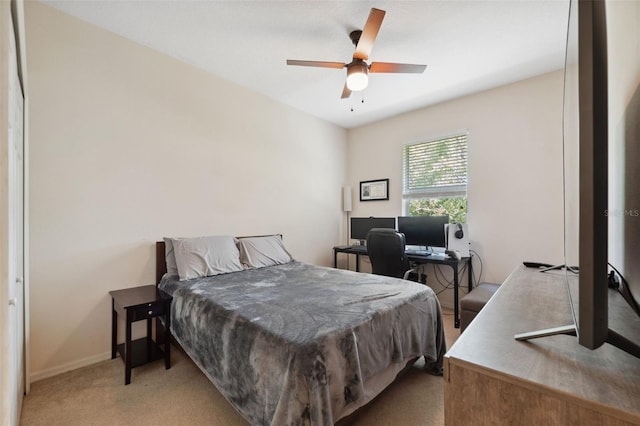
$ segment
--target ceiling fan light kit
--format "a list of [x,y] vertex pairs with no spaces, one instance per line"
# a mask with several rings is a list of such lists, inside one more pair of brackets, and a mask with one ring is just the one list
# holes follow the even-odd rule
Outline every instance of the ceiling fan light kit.
[[421,73],[425,70],[426,65],[405,64],[397,63],[374,62],[368,65],[366,61],[368,60],[383,19],[385,15],[385,11],[376,8],[372,8],[366,23],[362,31],[358,30],[350,32],[350,39],[356,47],[351,63],[298,60],[287,60],[287,65],[319,67],[326,68],[347,68],[347,78],[343,89],[341,98],[345,99],[349,97],[352,91],[360,91],[365,89],[368,84],[368,76],[369,72],[376,73]]
[[346,84],[348,88],[352,91],[359,91],[363,90],[367,87],[368,83],[368,67],[364,61],[360,60],[354,60],[351,64],[347,65],[347,73]]

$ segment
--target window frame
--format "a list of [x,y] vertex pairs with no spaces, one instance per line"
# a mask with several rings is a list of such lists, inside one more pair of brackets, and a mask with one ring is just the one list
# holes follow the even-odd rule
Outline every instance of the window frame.
[[[461,197],[465,198],[466,203],[466,214],[468,217],[468,196],[469,164],[468,155],[470,138],[468,130],[463,130],[436,137],[423,138],[417,141],[407,142],[402,145],[402,210],[404,215],[410,215],[409,205],[412,200]],[[429,187],[417,189],[407,189],[407,165],[408,161],[406,157],[408,147],[423,144],[446,140],[460,137],[464,137],[465,146],[465,176],[466,174],[465,184],[451,185],[444,187]]]

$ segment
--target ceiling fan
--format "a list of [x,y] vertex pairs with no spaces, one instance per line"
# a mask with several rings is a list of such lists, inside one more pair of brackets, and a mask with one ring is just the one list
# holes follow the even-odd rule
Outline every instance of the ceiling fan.
[[295,60],[287,60],[287,65],[318,67],[326,68],[347,69],[347,77],[341,98],[348,98],[352,91],[359,91],[365,89],[368,84],[368,73],[422,73],[425,69],[427,65],[406,64],[382,62],[373,62],[369,65],[367,62],[384,17],[386,12],[377,8],[372,8],[363,30],[355,30],[350,33],[350,38],[355,46],[355,51],[351,63],[317,61]]

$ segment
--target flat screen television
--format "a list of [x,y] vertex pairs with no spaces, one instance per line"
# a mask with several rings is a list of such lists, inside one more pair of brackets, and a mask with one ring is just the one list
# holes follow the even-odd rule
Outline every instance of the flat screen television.
[[449,223],[449,215],[441,216],[402,216],[398,217],[398,232],[405,234],[406,245],[412,245],[430,247],[445,247],[445,235],[444,226]]
[[396,229],[396,222],[395,217],[352,217],[350,225],[351,229],[350,235],[352,239],[361,241],[362,245],[366,239],[367,233],[374,228],[385,228]]
[[[640,358],[640,342],[635,342],[611,329],[609,325],[609,307],[608,212],[609,190],[608,74],[606,9],[604,0],[570,0],[569,11],[564,81],[563,130],[564,226],[564,261],[568,291],[571,300],[574,324],[518,335],[515,339],[524,340],[556,334],[577,335],[579,344],[590,349],[596,349],[606,343],[610,343],[635,356]],[[638,304],[633,300],[633,294],[640,294],[636,286],[635,293],[623,279],[619,289],[631,307]]]

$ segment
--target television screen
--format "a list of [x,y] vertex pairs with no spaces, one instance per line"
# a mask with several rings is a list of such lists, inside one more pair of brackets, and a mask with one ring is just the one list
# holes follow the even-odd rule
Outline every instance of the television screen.
[[577,275],[578,301],[575,300],[576,271],[567,268],[567,279],[570,287],[578,336],[581,345],[593,349],[599,347],[606,341],[608,333],[608,289],[607,285],[608,255],[607,219],[606,215],[608,196],[608,99],[606,23],[604,1],[573,1],[570,6],[565,73],[564,138],[565,214],[565,265],[580,267]]
[[[590,349],[595,349],[607,342],[637,356],[640,356],[639,342],[631,341],[610,328],[608,229],[609,223],[608,210],[609,194],[608,67],[606,5],[604,1],[571,0],[570,6],[565,69],[563,136],[564,147],[565,239],[565,260],[567,281],[579,344]],[[625,296],[626,282],[620,284],[621,291]],[[634,298],[628,298],[629,304],[633,306]]]
[[[618,303],[610,303],[610,299],[620,299],[614,290],[609,290],[609,268],[618,271],[609,262],[609,154],[608,68],[606,14],[604,0],[570,0],[565,67],[563,135],[564,233],[564,254],[566,278],[574,320],[573,324],[517,335],[516,340],[525,340],[557,334],[577,334],[579,345],[595,350],[605,343],[611,344],[635,356],[640,358],[640,334],[632,333],[628,338],[610,327],[610,319],[622,317],[623,311],[640,311],[631,286],[623,277],[617,288],[629,305],[621,307]],[[619,188],[614,187],[612,192],[617,193]],[[611,304],[612,317],[608,316]],[[636,315],[631,322],[638,320]]]

